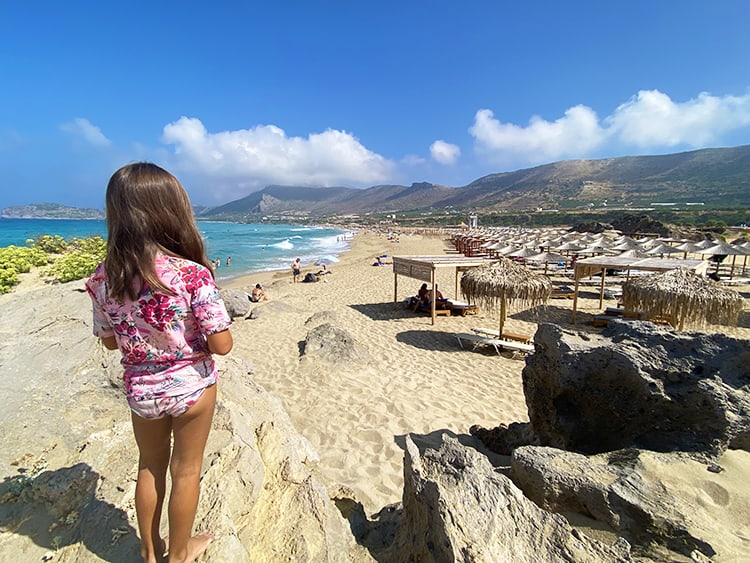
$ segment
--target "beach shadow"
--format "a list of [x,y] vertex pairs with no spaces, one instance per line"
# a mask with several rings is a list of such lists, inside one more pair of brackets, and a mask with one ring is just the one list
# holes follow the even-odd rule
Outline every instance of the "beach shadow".
[[112,562],[141,560],[140,545],[135,529],[129,524],[127,514],[121,509],[96,497],[97,484],[102,477],[84,462],[72,466],[44,472],[32,477],[19,468],[19,474],[11,477],[5,477],[0,485],[0,527],[5,531],[13,534],[26,536],[39,546],[53,551],[82,542],[86,549],[103,560]]
[[462,351],[455,337],[455,333],[449,332],[425,330],[408,330],[396,334],[396,341],[424,350],[433,351]]
[[387,302],[383,303],[355,304],[350,305],[353,309],[368,317],[373,320],[380,321],[387,321],[402,318],[418,318],[420,315],[409,308],[402,302]]
[[590,333],[601,333],[601,329],[592,325],[594,314],[582,311],[578,311],[576,315],[576,325],[572,321],[572,307],[568,307],[551,305],[541,305],[510,315],[510,318],[533,323],[551,323],[567,329]]

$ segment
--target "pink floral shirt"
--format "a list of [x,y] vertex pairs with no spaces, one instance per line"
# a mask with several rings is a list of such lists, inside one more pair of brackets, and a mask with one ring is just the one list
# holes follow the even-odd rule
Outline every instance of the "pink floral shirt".
[[215,364],[206,344],[206,336],[227,329],[232,323],[209,270],[189,260],[159,253],[155,262],[156,273],[165,285],[175,290],[175,296],[155,291],[144,285],[136,301],[118,301],[109,296],[107,279],[103,262],[85,284],[93,303],[93,333],[99,337],[115,337],[122,355],[123,375],[127,396],[138,401],[189,394],[215,383],[217,378]]

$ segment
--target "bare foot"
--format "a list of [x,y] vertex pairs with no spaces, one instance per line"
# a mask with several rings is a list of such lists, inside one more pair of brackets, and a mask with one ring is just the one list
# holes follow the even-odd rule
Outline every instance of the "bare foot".
[[187,547],[187,553],[185,559],[176,559],[171,553],[168,560],[171,563],[192,563],[206,550],[208,546],[214,539],[214,535],[209,531],[204,531],[192,537],[188,540]]

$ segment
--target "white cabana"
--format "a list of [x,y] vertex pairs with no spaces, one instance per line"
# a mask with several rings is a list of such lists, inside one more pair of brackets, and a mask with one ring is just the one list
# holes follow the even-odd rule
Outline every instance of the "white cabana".
[[[483,264],[490,263],[496,260],[460,255],[441,255],[439,256],[411,256],[393,257],[394,286],[394,302],[398,301],[398,279],[399,275],[405,276],[427,282],[431,285],[434,296],[436,270],[446,268],[455,268],[455,284],[454,295],[458,298],[459,273],[466,270]],[[432,324],[435,324],[436,312],[436,299],[432,299],[431,310]]]

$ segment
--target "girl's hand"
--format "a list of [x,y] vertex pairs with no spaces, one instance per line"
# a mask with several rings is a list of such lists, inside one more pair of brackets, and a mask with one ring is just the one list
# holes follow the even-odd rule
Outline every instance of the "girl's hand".
[[113,350],[119,349],[118,348],[117,342],[115,336],[111,336],[109,337],[102,337],[101,340],[106,349]]
[[207,336],[207,343],[209,351],[214,354],[225,355],[230,352],[233,346],[233,340],[230,332],[228,329],[223,331],[211,334]]

